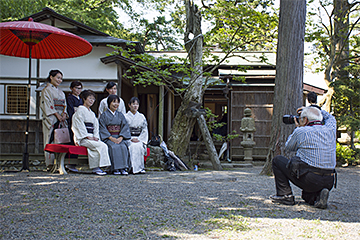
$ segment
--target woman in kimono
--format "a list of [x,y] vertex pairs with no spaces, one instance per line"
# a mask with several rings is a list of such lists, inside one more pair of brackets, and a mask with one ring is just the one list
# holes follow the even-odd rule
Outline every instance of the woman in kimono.
[[[110,95],[116,95],[117,93],[117,87],[116,83],[112,82],[109,82],[106,86],[104,91],[108,93]],[[107,110],[108,108],[107,97],[103,99],[102,99],[99,105],[98,114],[99,119],[101,115],[101,114]],[[126,114],[126,110],[124,102],[120,97],[119,100],[120,98],[119,106],[117,110],[125,115]]]
[[147,149],[146,145],[148,141],[148,134],[147,123],[146,119],[144,115],[138,112],[139,105],[140,101],[137,97],[132,97],[128,105],[131,110],[126,113],[125,117],[130,127],[131,139],[129,142],[130,161],[133,174],[140,173],[145,173],[144,162],[144,155],[146,155],[146,151]]
[[[43,139],[44,147],[45,149],[46,144],[53,142],[54,138],[54,128],[57,128],[60,122],[64,122],[68,117],[66,110],[66,104],[65,95],[63,91],[58,88],[62,82],[63,76],[62,72],[58,70],[51,70],[47,78],[48,82],[45,88],[41,91],[40,106],[43,115],[42,122]],[[49,170],[54,163],[54,154],[44,151],[45,161],[47,167]]]
[[[75,144],[73,138],[73,133],[71,129],[72,122],[71,122],[73,114],[76,112],[77,108],[81,105],[83,105],[83,101],[79,96],[82,90],[83,86],[81,82],[79,81],[73,81],[70,85],[71,92],[66,99],[67,103],[67,111],[69,118],[67,119],[68,121],[69,132],[70,136],[71,144],[73,145]],[[74,172],[78,172],[78,169],[77,169],[75,164],[68,164],[64,167],[68,170]],[[70,158],[77,158],[77,155],[70,155]]]
[[108,149],[107,145],[103,142],[99,140],[99,124],[94,112],[89,108],[94,104],[95,100],[95,93],[90,90],[85,90],[79,95],[83,100],[84,104],[78,107],[72,118],[72,130],[74,134],[74,140],[76,145],[83,146],[87,147],[89,167],[95,174],[100,175],[105,175],[106,173],[99,168],[102,167],[106,167],[111,165],[108,153]]
[[116,95],[110,95],[107,99],[107,103],[109,107],[99,118],[100,134],[101,140],[105,142],[108,146],[109,151],[109,155],[111,163],[111,171],[116,175],[128,175],[127,169],[129,168],[129,152],[126,139],[128,141],[131,137],[129,127],[127,122],[124,116],[121,112],[117,111],[120,102],[120,98]]

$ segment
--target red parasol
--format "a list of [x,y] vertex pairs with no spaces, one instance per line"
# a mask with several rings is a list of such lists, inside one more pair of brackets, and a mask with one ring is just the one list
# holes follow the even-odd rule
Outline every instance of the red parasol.
[[31,57],[37,59],[61,59],[78,57],[90,53],[92,49],[92,45],[84,39],[76,35],[52,26],[35,22],[34,23],[30,17],[29,21],[24,21],[6,22],[0,23],[0,54],[17,57],[29,58],[29,51],[31,48]]
[[23,170],[29,170],[28,155],[28,136],[29,122],[30,100],[31,72],[31,59],[61,59],[78,57],[90,53],[92,49],[92,45],[84,39],[71,33],[49,25],[36,22],[33,22],[32,18],[29,18],[29,21],[4,22],[0,23],[0,54],[17,57],[29,58],[29,76],[27,100],[28,100],[26,130],[25,149],[23,159]]

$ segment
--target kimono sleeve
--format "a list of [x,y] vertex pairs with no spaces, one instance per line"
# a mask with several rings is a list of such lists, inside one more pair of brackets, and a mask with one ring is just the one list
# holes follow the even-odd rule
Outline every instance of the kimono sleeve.
[[143,120],[142,123],[142,130],[140,136],[139,135],[139,140],[145,143],[146,145],[148,141],[148,128],[146,119],[144,115],[142,115]]
[[100,118],[101,114],[103,114],[106,110],[108,106],[107,105],[107,98],[105,98],[102,100],[101,101],[99,105],[98,114],[98,118]]
[[88,133],[85,124],[85,115],[81,108],[76,112],[75,113],[72,118],[72,124],[71,128],[77,141],[79,141],[89,136],[92,136],[92,134]]
[[67,112],[70,119],[73,115],[75,111],[74,112],[75,99],[73,97],[69,96],[67,98]]
[[49,116],[54,114],[57,112],[54,105],[54,101],[53,97],[51,93],[48,89],[48,87],[47,87],[42,91],[41,98],[41,109],[43,112],[43,113],[45,116]]
[[94,123],[93,121],[94,127],[94,137],[99,138],[100,140],[99,131],[99,122],[95,115],[95,113],[93,113]]
[[125,104],[122,98],[120,98],[120,103],[119,104],[118,111],[122,113],[124,116],[126,113],[126,111]]
[[101,114],[101,115],[99,119],[99,130],[100,138],[103,142],[106,138],[107,140],[111,135],[107,128],[106,113],[105,113]]
[[119,113],[119,117],[121,120],[121,130],[119,134],[119,135],[123,137],[124,140],[128,140],[131,139],[131,135],[129,125],[127,122],[126,118],[125,117],[122,113]]

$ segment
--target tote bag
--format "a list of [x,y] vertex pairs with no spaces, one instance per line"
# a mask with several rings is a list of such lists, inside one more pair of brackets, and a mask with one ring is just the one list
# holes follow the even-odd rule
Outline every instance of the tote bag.
[[[69,143],[70,141],[70,136],[68,127],[66,126],[64,122],[62,122],[58,125],[60,126],[56,129],[54,129],[54,143],[58,144],[63,143]],[[63,127],[60,127],[61,126]]]

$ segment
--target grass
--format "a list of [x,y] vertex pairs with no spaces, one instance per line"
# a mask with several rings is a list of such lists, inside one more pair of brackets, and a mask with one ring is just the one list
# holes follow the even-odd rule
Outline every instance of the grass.
[[249,226],[248,218],[246,218],[241,215],[236,214],[235,211],[226,212],[223,211],[213,214],[212,218],[209,219],[204,221],[209,232],[215,228],[219,231],[248,231],[251,229]]

